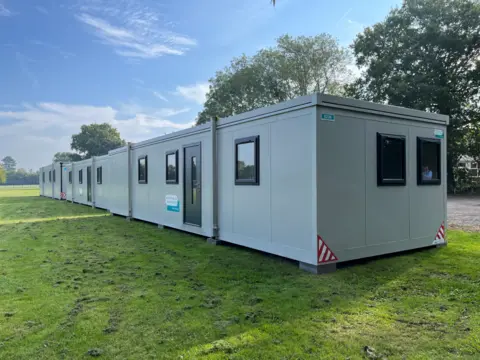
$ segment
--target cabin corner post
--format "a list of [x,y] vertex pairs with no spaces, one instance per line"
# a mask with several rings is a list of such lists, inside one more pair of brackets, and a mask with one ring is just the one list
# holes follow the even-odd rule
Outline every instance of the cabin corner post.
[[96,175],[95,177],[96,171],[96,157],[94,156],[92,156],[92,171],[90,175],[91,179],[90,178],[91,183],[92,201],[92,208],[95,208],[96,206],[95,202],[96,200]]
[[218,176],[218,163],[217,140],[217,119],[212,117],[211,122],[211,146],[212,154],[211,152],[212,164],[212,239],[218,239]]
[[127,148],[127,155],[128,161],[127,167],[128,179],[128,212],[127,221],[131,221],[133,211],[132,210],[132,189],[133,185],[132,178],[133,178],[132,173],[133,168],[132,165],[132,143],[128,141]]

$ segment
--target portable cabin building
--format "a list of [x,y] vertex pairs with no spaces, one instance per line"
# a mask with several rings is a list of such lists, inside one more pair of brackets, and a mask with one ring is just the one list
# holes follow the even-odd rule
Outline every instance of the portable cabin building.
[[129,172],[130,157],[130,145],[114,150],[108,152],[108,165],[106,170],[108,181],[105,185],[108,206],[108,210],[113,214],[124,216],[131,216],[129,201],[129,186],[130,182],[129,177],[131,172]]
[[[303,269],[314,272],[330,271],[340,262],[445,243],[446,209],[446,129],[448,117],[441,115],[319,94],[314,94],[152,139],[109,152],[107,159],[108,179],[105,207],[114,213],[210,237],[212,242],[225,241],[297,260]],[[90,160],[74,163],[75,177],[81,168],[84,173],[83,197],[89,193],[85,184],[87,169],[93,165]]]
[[92,159],[88,159],[73,163],[73,189],[72,193],[73,198],[72,201],[76,203],[87,205],[93,205],[92,181]]
[[108,182],[109,184],[108,173],[109,158],[108,154],[103,156],[92,157],[93,178],[92,191],[93,206],[96,207],[108,210],[109,205],[108,202],[109,199],[108,194]]

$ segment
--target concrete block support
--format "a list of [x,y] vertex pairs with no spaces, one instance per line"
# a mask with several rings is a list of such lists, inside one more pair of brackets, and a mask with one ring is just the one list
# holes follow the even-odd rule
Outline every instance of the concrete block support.
[[299,268],[302,270],[315,274],[324,274],[331,273],[336,271],[336,263],[332,263],[323,265],[314,265],[302,262],[299,262]]

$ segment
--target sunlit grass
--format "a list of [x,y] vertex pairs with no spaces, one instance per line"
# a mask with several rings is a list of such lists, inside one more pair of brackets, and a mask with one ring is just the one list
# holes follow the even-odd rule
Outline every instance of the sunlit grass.
[[445,248],[422,251],[355,265],[324,276],[316,276],[299,271],[295,263],[237,247],[211,247],[201,238],[135,221],[129,222],[92,208],[38,197],[38,192],[11,190],[0,193],[0,359],[89,359],[88,350],[98,350],[105,359],[363,359],[367,345],[378,359],[477,359],[480,351],[480,280],[479,275],[480,233],[449,232],[449,245]]

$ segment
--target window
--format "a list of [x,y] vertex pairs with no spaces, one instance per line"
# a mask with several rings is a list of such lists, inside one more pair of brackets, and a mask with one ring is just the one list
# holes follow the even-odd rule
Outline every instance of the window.
[[192,191],[192,197],[191,195],[192,200],[192,204],[194,204],[196,203],[197,193],[197,185],[196,187],[197,179],[197,161],[195,156],[192,156],[191,161],[191,179],[192,183],[191,187]]
[[52,173],[53,172],[49,171],[49,181],[51,184],[52,180]]
[[406,141],[404,136],[383,134],[377,133],[377,186],[387,186],[392,185],[400,186],[406,184]]
[[83,170],[79,170],[78,176],[79,180],[79,184],[83,184]]
[[96,175],[97,180],[97,184],[102,184],[103,178],[103,174],[102,167],[98,167],[96,170],[97,174]]
[[42,172],[42,183],[45,183],[45,172]]
[[68,175],[69,183],[72,184],[72,171],[69,171]]
[[138,158],[138,182],[140,183],[147,184],[148,182],[148,165],[147,156],[143,156],[143,157]]
[[178,184],[178,150],[174,150],[176,151],[171,151],[166,153],[166,183],[169,184]]
[[417,185],[437,185],[441,184],[441,142],[439,139],[417,138]]
[[55,184],[56,180],[56,172],[57,171],[53,170],[53,181]]
[[259,185],[259,135],[235,140],[235,185]]

